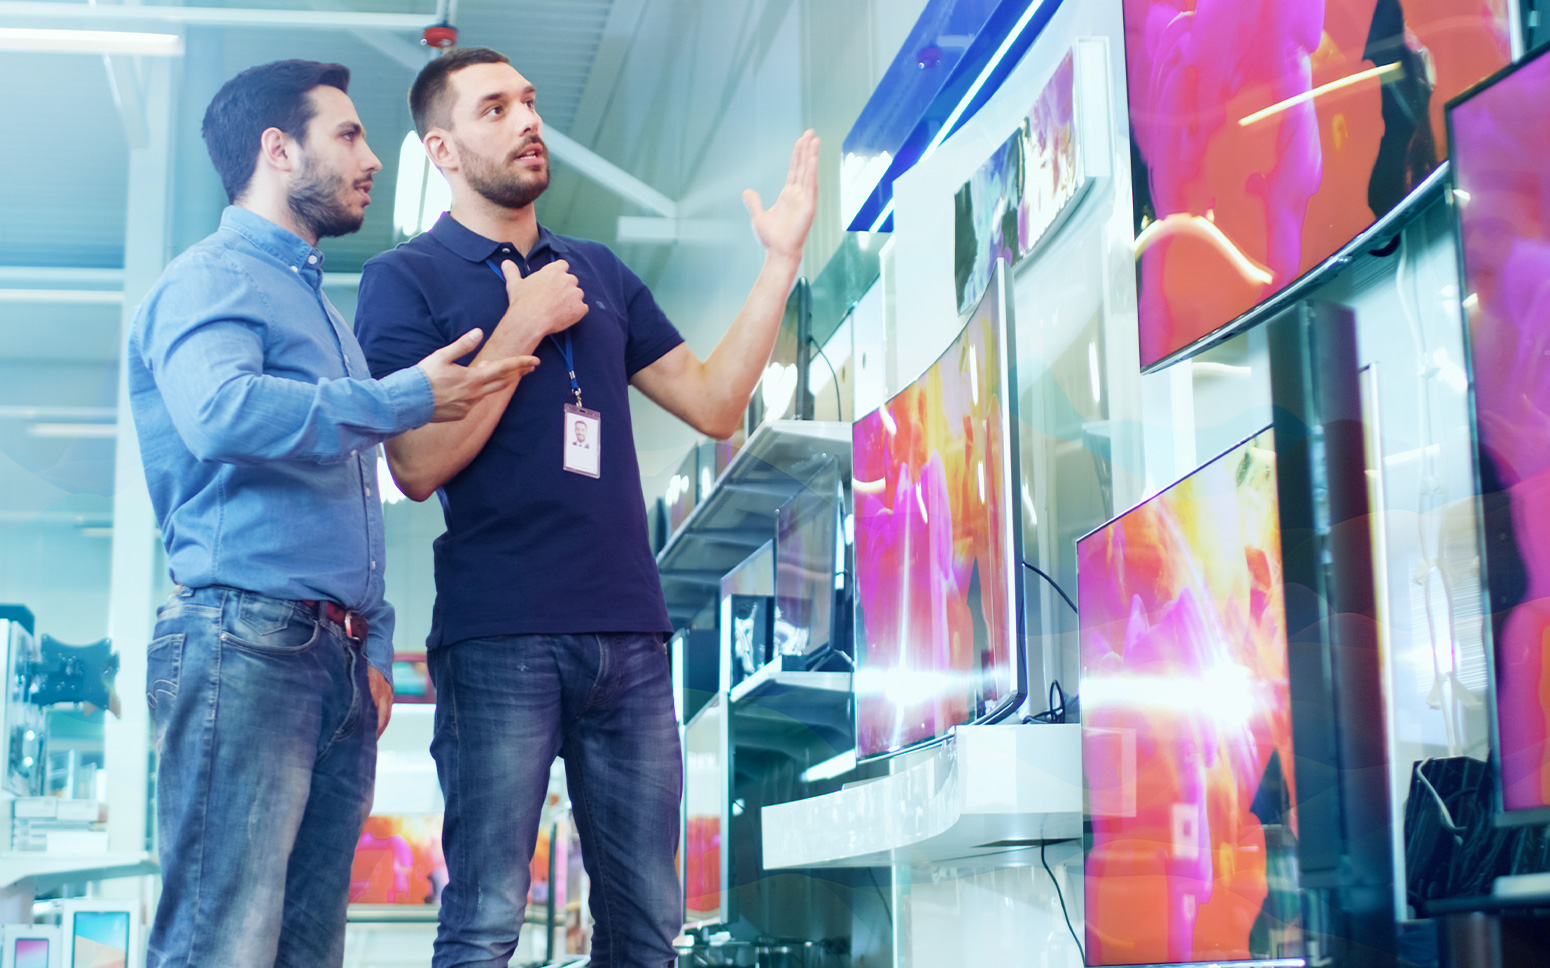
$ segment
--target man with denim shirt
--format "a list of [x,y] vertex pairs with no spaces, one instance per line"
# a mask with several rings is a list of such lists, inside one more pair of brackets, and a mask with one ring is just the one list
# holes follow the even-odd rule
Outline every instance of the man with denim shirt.
[[754,386],[767,364],[815,209],[818,142],[810,131],[797,140],[781,196],[767,211],[753,191],[743,195],[767,259],[740,312],[706,361],[695,357],[640,279],[601,243],[557,235],[538,224],[533,204],[549,183],[548,160],[534,86],[495,50],[469,48],[447,52],[422,69],[410,93],[411,112],[430,158],[448,178],[454,203],[432,229],[365,264],[357,310],[357,331],[374,373],[388,379],[432,347],[468,330],[521,287],[546,279],[576,287],[584,316],[509,319],[481,352],[532,353],[548,361],[517,389],[487,396],[463,419],[409,432],[387,443],[389,465],[403,492],[417,501],[439,494],[448,530],[435,544],[437,596],[428,646],[437,706],[432,750],[446,801],[443,843],[450,880],[443,892],[432,968],[505,968],[517,943],[529,886],[529,868],[553,758],[562,755],[590,885],[593,966],[661,968],[677,962],[672,943],[683,923],[676,867],[682,764],[663,639],[670,626],[650,545],[630,417],[630,385],[703,433],[726,437],[738,426]]
[[231,202],[217,231],[173,261],[140,305],[127,347],[130,399],[147,480],[178,592],[161,608],[148,656],[148,692],[159,752],[157,802],[163,888],[150,942],[151,968],[340,965],[351,862],[372,799],[377,738],[390,713],[393,611],[383,599],[383,521],[376,476],[377,445],[402,431],[463,416],[481,397],[509,388],[538,362],[529,356],[462,367],[453,362],[478,344],[477,331],[383,381],[372,380],[358,342],[323,293],[319,237],[353,233],[361,224],[378,164],[347,94],[348,69],[306,61],[283,61],[246,70],[221,88],[204,116],[204,136]]

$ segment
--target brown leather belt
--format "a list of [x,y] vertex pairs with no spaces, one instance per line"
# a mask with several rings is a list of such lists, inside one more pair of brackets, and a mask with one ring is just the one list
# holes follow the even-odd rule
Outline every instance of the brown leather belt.
[[344,607],[332,601],[302,600],[303,604],[315,610],[319,619],[333,623],[341,628],[348,639],[359,644],[366,641],[369,626],[367,620],[358,612]]

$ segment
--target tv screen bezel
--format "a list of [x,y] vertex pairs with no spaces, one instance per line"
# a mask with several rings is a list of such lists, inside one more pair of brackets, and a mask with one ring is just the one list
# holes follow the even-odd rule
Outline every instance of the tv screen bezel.
[[[1026,648],[1021,502],[1021,466],[1016,355],[1015,320],[1010,272],[1004,260],[998,258],[990,283],[973,308],[959,317],[961,325],[939,354],[917,376],[878,407],[856,419],[853,426],[895,402],[899,396],[918,385],[953,350],[975,320],[986,299],[994,294],[1002,307],[998,324],[1001,395],[1000,415],[1006,456],[1000,469],[1007,502],[1004,542],[1008,557],[1008,601],[1012,672],[1012,687],[1008,695],[982,715],[945,729],[939,734],[875,753],[863,754],[857,744],[857,763],[870,763],[940,745],[948,739],[958,726],[995,724],[1014,712],[1026,700],[1029,688]],[[860,655],[865,645],[860,634],[860,595],[862,564],[857,555],[854,580],[855,605],[851,610],[852,638],[856,675],[861,672]],[[861,705],[853,692],[852,710],[854,735],[860,737]],[[855,481],[852,457],[852,495]]]
[[1449,160],[1448,202],[1452,222],[1459,279],[1460,319],[1465,370],[1469,376],[1467,393],[1474,495],[1478,526],[1480,582],[1484,592],[1487,620],[1483,624],[1486,640],[1485,654],[1488,673],[1487,705],[1490,749],[1496,761],[1493,780],[1494,820],[1498,828],[1550,823],[1550,805],[1512,810],[1506,806],[1504,777],[1501,768],[1501,738],[1497,691],[1498,673],[1495,617],[1490,601],[1490,554],[1485,532],[1485,496],[1482,486],[1480,454],[1481,441],[1472,336],[1468,311],[1463,308],[1469,277],[1464,241],[1462,214],[1452,195],[1456,182],[1452,167],[1456,144],[1454,114],[1477,96],[1486,93],[1524,69],[1550,57],[1550,46],[1544,46],[1522,56],[1447,102],[1444,111]]
[[[1237,336],[1278,316],[1325,284],[1365,251],[1384,247],[1412,220],[1443,194],[1443,186],[1449,183],[1452,157],[1452,145],[1450,137],[1448,156],[1392,208],[1335,250],[1327,257],[1243,312],[1190,342],[1149,364],[1140,359],[1142,375],[1150,375],[1196,356],[1213,346]],[[1509,64],[1491,77],[1511,70],[1524,56],[1522,35],[1523,27],[1518,0],[1506,0],[1510,54]],[[1134,146],[1133,112],[1128,81],[1129,69],[1128,47],[1124,41],[1129,25],[1122,8],[1121,56],[1126,78],[1125,113],[1129,142]],[[1455,102],[1481,87],[1489,78],[1446,103],[1445,117]],[[1131,194],[1131,225],[1135,223],[1135,194]],[[1139,283],[1137,289],[1138,308],[1137,328],[1140,332]],[[1140,267],[1138,259],[1135,267],[1138,283]]]

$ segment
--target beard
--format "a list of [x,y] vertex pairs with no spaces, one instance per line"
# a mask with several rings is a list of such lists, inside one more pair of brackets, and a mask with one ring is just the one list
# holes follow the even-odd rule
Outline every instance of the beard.
[[485,157],[472,151],[459,140],[457,146],[462,163],[462,172],[470,188],[491,202],[506,208],[517,209],[530,205],[548,188],[549,180],[547,148],[539,138],[530,138],[517,148],[511,159],[536,143],[544,148],[545,167],[542,171],[530,174],[505,170]]
[[302,226],[309,228],[319,238],[336,237],[354,233],[360,229],[364,220],[364,212],[353,211],[343,199],[354,187],[341,173],[318,171],[311,161],[305,161],[299,173],[298,183],[291,190],[288,201],[291,212]]

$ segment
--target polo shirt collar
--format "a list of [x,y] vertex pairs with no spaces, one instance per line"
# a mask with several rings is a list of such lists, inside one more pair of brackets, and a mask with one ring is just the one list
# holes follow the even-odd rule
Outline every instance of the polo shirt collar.
[[[481,263],[491,258],[504,247],[508,247],[510,243],[496,242],[476,233],[461,224],[448,212],[444,212],[430,231],[431,235],[455,254],[471,262]],[[558,255],[564,253],[566,248],[563,239],[543,226],[538,226],[538,239],[526,258],[531,259],[547,247]]]
[[224,209],[220,223],[222,228],[238,234],[256,247],[291,267],[320,286],[324,256],[320,251],[292,232],[241,206],[231,205]]

